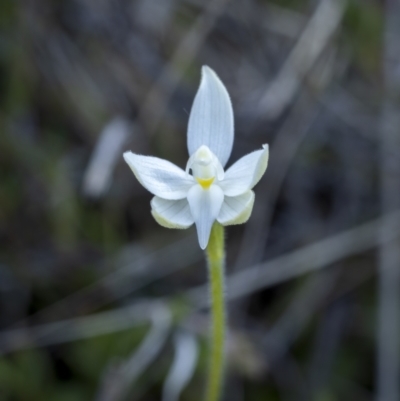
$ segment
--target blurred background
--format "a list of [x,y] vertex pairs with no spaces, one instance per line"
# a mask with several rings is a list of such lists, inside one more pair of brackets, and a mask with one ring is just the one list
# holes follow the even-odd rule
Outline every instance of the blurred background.
[[202,399],[207,361],[208,312],[207,307],[207,270],[194,230],[168,230],[157,225],[150,215],[150,193],[140,186],[121,156],[126,150],[167,159],[184,168],[187,160],[186,126],[203,64],[216,70],[231,95],[235,114],[235,146],[229,163],[268,142],[272,150],[268,170],[256,189],[256,203],[249,223],[227,228],[227,292],[230,328],[224,401],[285,400],[363,400],[400,401],[400,278],[400,2],[396,0],[112,0],[0,0],[0,401],[106,401],[129,400],[195,401]]

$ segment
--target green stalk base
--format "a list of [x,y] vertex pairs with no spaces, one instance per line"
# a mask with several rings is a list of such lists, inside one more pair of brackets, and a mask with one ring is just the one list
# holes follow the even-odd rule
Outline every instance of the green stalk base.
[[225,345],[226,327],[226,314],[224,298],[224,264],[225,260],[224,245],[224,229],[217,221],[212,228],[208,245],[206,250],[209,272],[212,322],[210,345],[210,357],[208,375],[208,380],[205,401],[217,401],[220,399],[222,387],[224,370]]

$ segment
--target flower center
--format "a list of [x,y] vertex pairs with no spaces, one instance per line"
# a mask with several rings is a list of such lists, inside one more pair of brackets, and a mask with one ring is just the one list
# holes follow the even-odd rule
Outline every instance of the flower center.
[[189,170],[192,170],[193,177],[194,177],[204,190],[208,190],[217,177],[217,180],[222,180],[224,176],[223,168],[217,157],[214,154],[207,146],[203,145],[189,158],[186,168],[186,173],[189,174]]
[[209,189],[210,185],[211,186],[215,179],[215,177],[208,178],[204,179],[202,178],[196,177],[197,182],[201,185],[203,189]]

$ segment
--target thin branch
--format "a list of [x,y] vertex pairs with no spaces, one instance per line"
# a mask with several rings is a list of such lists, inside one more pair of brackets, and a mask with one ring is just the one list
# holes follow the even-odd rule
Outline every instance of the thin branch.
[[[227,277],[227,300],[232,300],[249,295],[263,288],[268,288],[303,275],[329,266],[348,257],[365,252],[392,240],[400,235],[400,211],[396,211],[370,222],[348,230],[281,256],[273,260],[252,267]],[[35,345],[43,346],[51,344],[61,343],[113,332],[147,322],[151,311],[160,301],[166,303],[166,299],[148,301],[108,312],[100,313],[96,315],[34,326],[28,329],[22,328],[7,330],[0,332],[0,354],[31,347]],[[183,294],[192,302],[194,308],[201,308],[208,305],[208,287],[204,285],[187,291]],[[383,223],[388,229],[385,237],[380,236],[380,228]],[[252,276],[257,275],[257,280]]]
[[221,14],[230,0],[217,0],[208,3],[203,13],[199,16],[190,29],[183,37],[181,41],[177,46],[174,53],[161,74],[150,90],[139,113],[139,118],[146,128],[149,136],[153,135],[157,129],[161,119],[165,112],[169,100],[182,78],[183,74],[194,58],[203,44],[207,36],[211,31],[217,19]]
[[[229,276],[227,280],[227,296],[229,300],[246,296],[258,290],[279,284],[304,274],[318,270],[353,255],[362,253],[393,239],[400,235],[400,211],[387,214],[380,218],[314,243],[276,258],[270,261],[259,264]],[[187,295],[197,304],[205,306],[207,302],[205,285],[188,291]],[[379,235],[381,224],[387,224],[389,229],[385,238]]]
[[[28,325],[28,322],[51,320],[57,316],[68,317],[82,310],[88,313],[110,304],[127,296],[157,280],[161,279],[200,260],[203,256],[196,244],[198,243],[196,235],[190,235],[149,253],[133,261],[117,268],[94,283],[77,291],[28,317],[14,324],[15,327]],[[110,261],[106,263],[113,265],[115,261]]]
[[284,109],[288,106],[299,89],[302,82],[320,56],[340,24],[343,15],[345,2],[340,0],[322,0],[310,20],[292,51],[286,60],[277,77],[273,82],[261,100],[259,107],[263,114],[267,113],[270,118],[275,118],[281,114]]

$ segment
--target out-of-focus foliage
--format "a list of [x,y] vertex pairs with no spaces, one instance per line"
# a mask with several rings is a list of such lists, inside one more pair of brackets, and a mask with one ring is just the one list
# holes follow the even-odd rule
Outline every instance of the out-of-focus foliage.
[[[216,69],[232,97],[235,114],[235,144],[232,161],[265,143],[271,144],[271,161],[265,177],[256,189],[256,203],[251,221],[245,226],[227,228],[227,275],[244,272],[258,263],[293,256],[292,252],[380,216],[380,133],[383,91],[382,79],[385,19],[382,1],[287,0],[239,1],[158,0],[24,1],[1,0],[0,9],[0,401],[161,400],[164,382],[175,356],[174,335],[183,330],[194,337],[200,350],[195,373],[179,399],[189,401],[201,400],[207,361],[208,312],[198,293],[187,291],[206,282],[206,268],[192,229],[177,232],[159,227],[150,216],[150,195],[136,181],[120,155],[126,150],[162,157],[183,167],[187,160],[186,127],[202,64]],[[243,280],[243,295],[230,302],[230,337],[225,399],[230,401],[287,400],[373,400],[376,386],[375,369],[377,318],[377,241],[352,252],[350,243],[364,240],[360,234],[343,245],[351,250],[334,262],[322,258],[330,251],[321,245],[319,267],[327,271],[303,274],[304,259],[295,263],[298,273],[285,278],[285,260],[281,259],[283,275],[274,282],[262,266],[252,280]],[[157,326],[163,315],[156,300],[171,313],[170,322]],[[107,138],[121,138],[110,146],[103,146]],[[387,148],[388,155],[397,156],[398,148]],[[128,308],[143,303],[143,313]],[[116,386],[122,397],[106,392]],[[134,378],[124,389],[123,378]]]
[[358,61],[360,68],[367,71],[378,73],[381,67],[383,22],[383,17],[380,4],[372,2],[361,3],[357,1],[350,1],[347,8],[343,23],[344,29],[344,43],[351,46],[351,51]]

